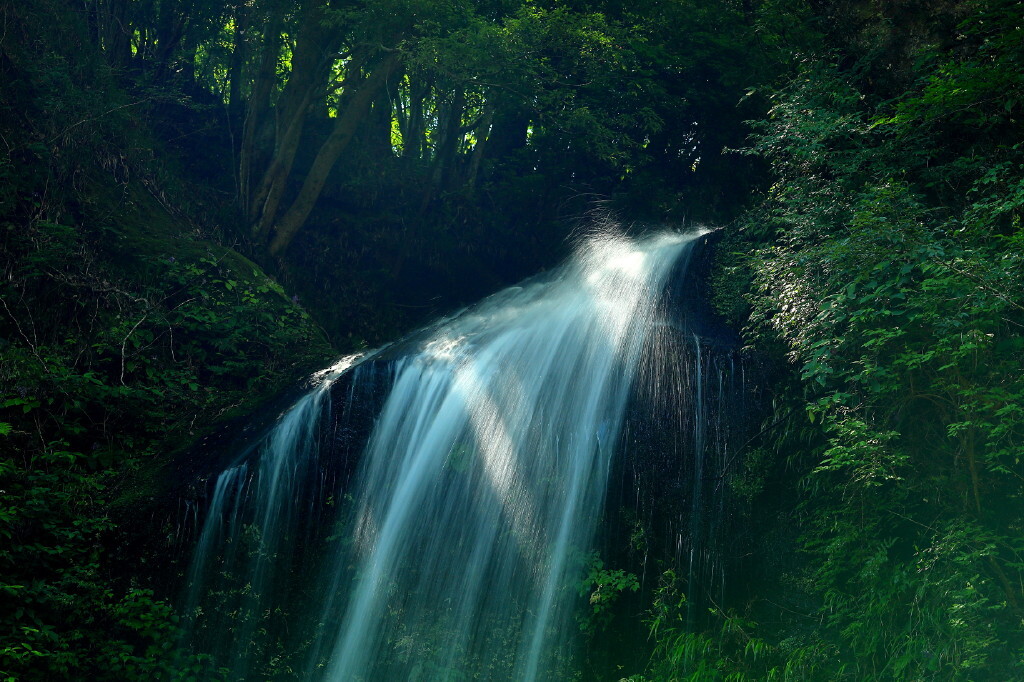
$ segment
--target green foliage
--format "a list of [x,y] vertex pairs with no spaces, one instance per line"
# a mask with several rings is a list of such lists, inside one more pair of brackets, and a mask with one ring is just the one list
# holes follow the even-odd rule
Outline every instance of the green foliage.
[[250,407],[288,381],[305,364],[321,360],[329,352],[307,315],[254,265],[166,211],[168,200],[144,151],[150,144],[131,115],[131,104],[115,86],[75,19],[47,2],[3,9],[7,29],[0,85],[0,133],[6,141],[0,165],[0,385],[0,678],[26,680],[90,679],[105,680],[212,679],[211,663],[201,658],[179,659],[174,649],[179,636],[176,616],[166,601],[168,587],[151,571],[139,571],[138,549],[138,533],[159,538],[163,530],[142,520],[154,516],[162,486],[161,469],[220,417]]
[[[290,109],[299,112],[305,140],[321,140],[361,75],[385,50],[403,62],[360,124],[344,166],[332,172],[316,234],[283,270],[342,335],[359,327],[381,337],[410,322],[411,314],[382,306],[437,285],[468,299],[519,273],[493,266],[545,258],[562,235],[551,216],[580,213],[569,197],[625,193],[636,214],[730,216],[757,185],[762,164],[775,177],[761,204],[724,243],[715,282],[717,305],[735,322],[750,314],[749,342],[769,353],[781,348],[795,369],[747,466],[730,485],[744,500],[781,506],[800,534],[801,558],[776,583],[807,602],[797,617],[771,621],[763,604],[714,607],[704,632],[687,629],[685,596],[667,574],[652,608],[650,679],[1011,679],[1024,676],[1022,441],[1024,437],[1024,136],[1024,47],[1021,4],[1013,0],[969,0],[939,3],[785,2],[443,2],[383,0],[350,6],[323,2],[83,2],[42,1],[4,6],[0,87],[0,519],[0,676],[23,679],[210,679],[209,660],[173,661],[174,620],[150,573],[116,565],[128,524],[158,491],[161,465],[219,418],[244,411],[327,351],[307,314],[255,265],[217,242],[208,214],[227,215],[274,155],[273,122]],[[585,632],[606,627],[623,594],[639,590],[637,576],[592,558],[580,589],[590,600]],[[154,156],[144,117],[165,125],[161,132],[221,193],[208,200]],[[305,69],[296,56],[305,28],[313,38],[336,39],[329,63]],[[743,116],[757,118],[747,154],[720,153],[740,143]],[[258,88],[262,57],[273,58],[269,90]],[[771,498],[778,484],[800,496],[790,507]],[[253,168],[227,173],[242,147]],[[246,112],[263,121],[244,143]],[[782,85],[775,79],[796,63],[799,73]]]
[[831,679],[999,679],[1020,676],[1021,620],[1021,444],[1024,437],[1024,361],[1021,331],[1024,311],[1020,184],[1024,170],[1019,126],[1012,127],[1020,91],[1018,3],[977,2],[961,26],[961,47],[923,54],[916,88],[892,101],[873,96],[871,85],[822,61],[810,61],[795,81],[777,93],[768,119],[758,123],[752,151],[771,161],[778,179],[761,210],[749,218],[748,234],[773,243],[750,258],[754,333],[764,340],[781,339],[799,371],[804,395],[790,397],[820,429],[825,444],[795,460],[803,473],[803,546],[809,560],[807,585],[821,601],[822,638],[838,652],[828,664]]
[[655,646],[645,675],[628,678],[637,681],[692,682],[718,681],[729,682],[752,682],[756,680],[784,680],[821,679],[827,662],[834,652],[815,638],[792,638],[775,645],[757,636],[758,624],[732,611],[725,611],[714,605],[709,611],[714,625],[705,632],[696,632],[686,625],[687,598],[679,589],[677,578],[671,570],[662,574],[647,624]]
[[579,629],[586,634],[593,635],[596,631],[607,627],[612,619],[612,610],[622,593],[626,591],[636,592],[640,586],[637,576],[622,569],[607,569],[597,553],[592,552],[585,565],[586,575],[580,583],[578,589],[581,597],[587,597],[588,608],[585,616],[578,617]]

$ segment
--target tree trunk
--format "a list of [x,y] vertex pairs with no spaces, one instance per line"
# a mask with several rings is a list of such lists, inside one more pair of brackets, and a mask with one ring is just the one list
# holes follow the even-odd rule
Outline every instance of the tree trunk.
[[428,78],[410,75],[410,98],[406,125],[402,128],[403,144],[402,157],[419,159],[423,157],[425,149],[425,126],[424,104],[430,92],[432,85]]
[[291,58],[291,70],[278,102],[279,112],[279,128],[283,130],[288,128],[297,116],[304,116],[313,91],[326,88],[330,68],[337,57],[342,38],[342,32],[328,20],[328,16],[325,12],[326,0],[307,0],[303,4],[303,13],[295,36],[294,47]]
[[477,140],[472,153],[465,183],[467,187],[471,188],[475,186],[484,155],[485,149],[489,138],[495,112],[495,105],[492,98],[488,98],[486,103],[482,121],[480,123],[477,134]]
[[123,67],[128,65],[131,59],[130,29],[127,14],[128,0],[104,0],[101,5],[102,9],[98,12],[99,18],[99,31],[103,48],[107,56],[108,62],[115,67]]
[[283,133],[279,133],[275,147],[275,152],[256,192],[249,209],[249,214],[253,224],[252,236],[255,240],[260,241],[267,235],[276,215],[293,167],[305,121],[305,107],[310,103],[312,92],[307,92]]
[[498,107],[495,113],[494,122],[489,144],[492,159],[506,157],[525,147],[527,143],[530,120],[529,114],[520,107],[513,105],[511,107],[503,106]]
[[276,234],[268,249],[275,256],[284,250],[304,224],[317,200],[333,166],[347,147],[361,122],[366,116],[374,99],[399,63],[398,53],[392,53],[385,57],[362,82],[354,94],[347,101],[343,112],[339,113],[332,132],[320,149],[297,197],[289,209],[276,225]]
[[371,158],[378,159],[387,158],[393,155],[393,148],[391,139],[393,115],[392,95],[387,88],[381,88],[377,93],[373,101],[366,126],[365,136],[365,147]]
[[250,11],[247,4],[240,2],[233,8],[233,17],[234,29],[232,51],[228,75],[229,80],[228,89],[228,110],[233,126],[242,109],[242,100],[243,68],[246,61],[248,46],[247,34],[249,29]]
[[172,56],[182,43],[189,17],[193,9],[194,4],[193,0],[186,0],[182,2],[172,2],[166,0],[160,3],[156,29],[155,49],[152,58],[153,62],[152,66],[160,81],[166,76]]
[[329,68],[337,54],[342,34],[325,20],[322,2],[311,0],[306,5],[292,57],[292,70],[279,102],[277,110],[277,132],[274,155],[256,191],[250,199],[248,213],[252,226],[252,237],[261,242],[269,232],[275,218],[291,172],[303,131],[307,110],[314,96],[325,88]]
[[426,187],[419,211],[420,216],[424,213],[438,191],[446,186],[450,168],[453,163],[458,146],[458,142],[461,137],[461,125],[462,117],[465,107],[465,91],[460,85],[452,95],[452,99],[442,117],[443,121],[441,133],[435,153],[435,157],[430,180]]
[[246,110],[239,156],[239,205],[247,211],[252,202],[251,185],[257,133],[262,125],[269,110],[271,93],[276,82],[276,70],[279,57],[282,36],[283,14],[279,3],[271,7],[264,29],[260,62]]

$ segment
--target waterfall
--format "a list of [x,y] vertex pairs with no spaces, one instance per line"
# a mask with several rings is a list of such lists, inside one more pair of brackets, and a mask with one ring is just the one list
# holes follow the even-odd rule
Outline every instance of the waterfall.
[[[684,265],[699,234],[660,233],[640,239],[602,233],[584,241],[571,261],[544,276],[506,290],[372,358],[351,358],[318,376],[314,388],[282,416],[261,442],[212,479],[205,520],[195,547],[185,605],[192,633],[236,679],[277,677],[356,682],[483,679],[524,681],[569,679],[573,676],[574,612],[580,605],[577,585],[600,518],[628,406],[644,361],[669,325],[663,304],[665,287]],[[381,389],[387,388],[367,438],[353,437],[346,415]],[[361,451],[355,463],[340,454],[343,440]],[[699,525],[702,500],[693,495],[693,513]],[[703,419],[704,397],[696,396],[697,419]]]

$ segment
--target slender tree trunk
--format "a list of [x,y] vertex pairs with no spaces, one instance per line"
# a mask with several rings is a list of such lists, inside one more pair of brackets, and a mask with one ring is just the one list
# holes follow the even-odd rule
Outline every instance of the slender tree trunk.
[[489,98],[486,103],[483,117],[478,128],[477,136],[477,140],[472,153],[466,179],[466,186],[471,188],[475,186],[486,148],[488,142],[496,108],[493,99]]
[[392,95],[385,86],[378,91],[372,103],[366,126],[365,140],[366,148],[373,159],[386,158],[393,155],[392,139],[391,139],[393,115]]
[[310,103],[312,92],[307,92],[283,133],[279,133],[276,142],[274,155],[252,200],[249,211],[250,218],[253,222],[253,238],[259,242],[268,234],[277,212],[293,167],[305,121],[305,107]]
[[431,82],[426,78],[410,74],[410,99],[406,127],[402,129],[403,139],[403,157],[419,159],[423,157],[425,149],[425,133],[426,129],[424,112],[426,100],[432,87]]
[[252,203],[251,185],[257,133],[264,122],[270,107],[271,94],[276,81],[276,71],[279,58],[282,35],[283,14],[279,3],[272,5],[264,28],[260,61],[247,106],[239,155],[239,204],[246,212]]
[[152,55],[153,67],[159,79],[163,79],[166,75],[172,57],[182,43],[189,17],[193,9],[194,4],[193,0],[185,0],[181,2],[173,2],[169,0],[165,0],[160,3],[159,13],[157,21],[154,54]]
[[297,197],[288,210],[277,223],[275,236],[269,247],[270,254],[276,255],[284,251],[304,224],[310,212],[318,199],[331,170],[339,157],[344,152],[362,121],[366,116],[374,99],[383,88],[387,80],[398,65],[399,57],[396,52],[385,57],[359,85],[337,118],[332,132],[320,149]]
[[197,48],[196,37],[191,34],[186,34],[181,41],[181,65],[180,72],[184,81],[190,85],[195,83],[196,77],[196,56]]
[[82,0],[82,9],[86,18],[86,24],[88,28],[89,35],[95,46],[102,47],[99,13],[100,11],[100,4],[99,0]]
[[[409,82],[411,88],[410,76],[407,74],[397,73],[393,79],[395,83],[393,101],[393,110],[398,129],[402,142],[402,151],[401,156],[405,157],[406,139],[409,123],[409,107],[410,103],[407,99],[407,96],[403,89],[403,81]],[[404,88],[406,91],[410,88]]]
[[495,113],[492,132],[489,138],[490,158],[503,158],[525,147],[527,143],[530,120],[529,114],[521,108],[515,106],[509,107],[499,106]]
[[248,42],[247,37],[250,19],[250,11],[248,5],[242,1],[234,6],[233,14],[234,28],[232,51],[228,74],[229,80],[229,88],[228,111],[233,121],[237,119],[242,109],[242,88],[244,76],[243,72],[248,54]]
[[426,187],[419,211],[420,216],[424,213],[439,190],[444,187],[449,176],[449,170],[453,162],[460,138],[462,117],[465,107],[465,91],[461,86],[456,88],[443,119],[441,134],[437,146],[430,180]]
[[261,242],[268,234],[276,216],[290,176],[303,131],[307,110],[315,95],[323,91],[330,67],[336,57],[342,33],[326,21],[323,4],[318,0],[308,0],[296,40],[291,62],[292,70],[279,101],[277,112],[277,132],[274,155],[257,189],[250,199],[248,213],[252,228],[252,237]]
[[103,0],[102,9],[99,13],[99,21],[101,41],[109,63],[117,67],[127,66],[131,60],[130,43],[131,32],[128,20],[128,0]]

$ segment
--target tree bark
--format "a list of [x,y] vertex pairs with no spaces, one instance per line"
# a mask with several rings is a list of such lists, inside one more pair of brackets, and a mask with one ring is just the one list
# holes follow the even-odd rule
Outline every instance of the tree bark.
[[292,57],[292,70],[279,101],[277,112],[277,132],[273,157],[256,191],[250,199],[248,210],[254,241],[262,241],[268,235],[276,217],[292,170],[303,130],[308,107],[317,93],[323,91],[329,71],[341,42],[341,32],[325,22],[323,2],[310,0],[306,6]]
[[232,51],[228,74],[229,81],[228,88],[228,111],[234,125],[242,109],[242,96],[243,72],[248,50],[247,34],[249,29],[250,11],[248,5],[243,2],[238,2],[233,9],[233,19],[234,27]]
[[194,4],[193,0],[185,0],[181,2],[171,2],[166,0],[160,3],[156,29],[155,51],[151,58],[158,79],[162,80],[167,74],[171,58],[181,45]]
[[425,129],[424,104],[433,85],[426,76],[410,74],[409,99],[409,106],[405,125],[402,129],[403,145],[402,158],[422,158],[425,148]]
[[496,111],[489,143],[492,158],[504,158],[525,147],[527,143],[530,120],[529,114],[521,107],[514,105],[499,106]]
[[372,158],[387,158],[393,155],[393,149],[391,136],[392,132],[393,111],[392,96],[387,87],[379,89],[373,100],[365,128],[365,133],[360,136],[364,139],[365,148]]
[[492,99],[489,97],[486,103],[483,117],[478,130],[476,143],[473,149],[467,174],[465,183],[467,187],[472,188],[476,183],[490,134],[496,107]]
[[436,150],[430,180],[426,186],[418,214],[422,216],[439,190],[446,186],[450,168],[454,160],[462,130],[461,122],[465,106],[465,90],[460,86],[455,90],[443,116],[442,128]]
[[99,18],[99,31],[101,38],[101,42],[109,63],[116,67],[123,67],[128,65],[131,59],[131,46],[130,41],[131,31],[128,18],[128,0],[106,0],[100,3],[102,9],[98,12]]
[[276,232],[269,248],[271,255],[276,255],[284,251],[304,224],[310,212],[318,199],[331,170],[339,157],[344,152],[362,121],[366,116],[373,101],[399,63],[399,54],[391,53],[384,58],[361,83],[351,97],[347,99],[344,111],[339,114],[331,134],[321,147],[297,197],[288,210],[276,225]]
[[246,110],[239,156],[239,204],[246,212],[252,203],[251,185],[257,133],[264,122],[270,107],[270,97],[276,81],[276,70],[279,57],[282,36],[283,14],[279,2],[271,6],[264,28],[260,62]]
[[258,242],[268,233],[278,209],[286,187],[287,181],[293,167],[305,121],[304,109],[310,102],[312,93],[308,91],[301,101],[302,105],[287,126],[283,133],[279,133],[276,142],[274,155],[262,178],[249,209],[249,214],[253,224],[253,236]]

